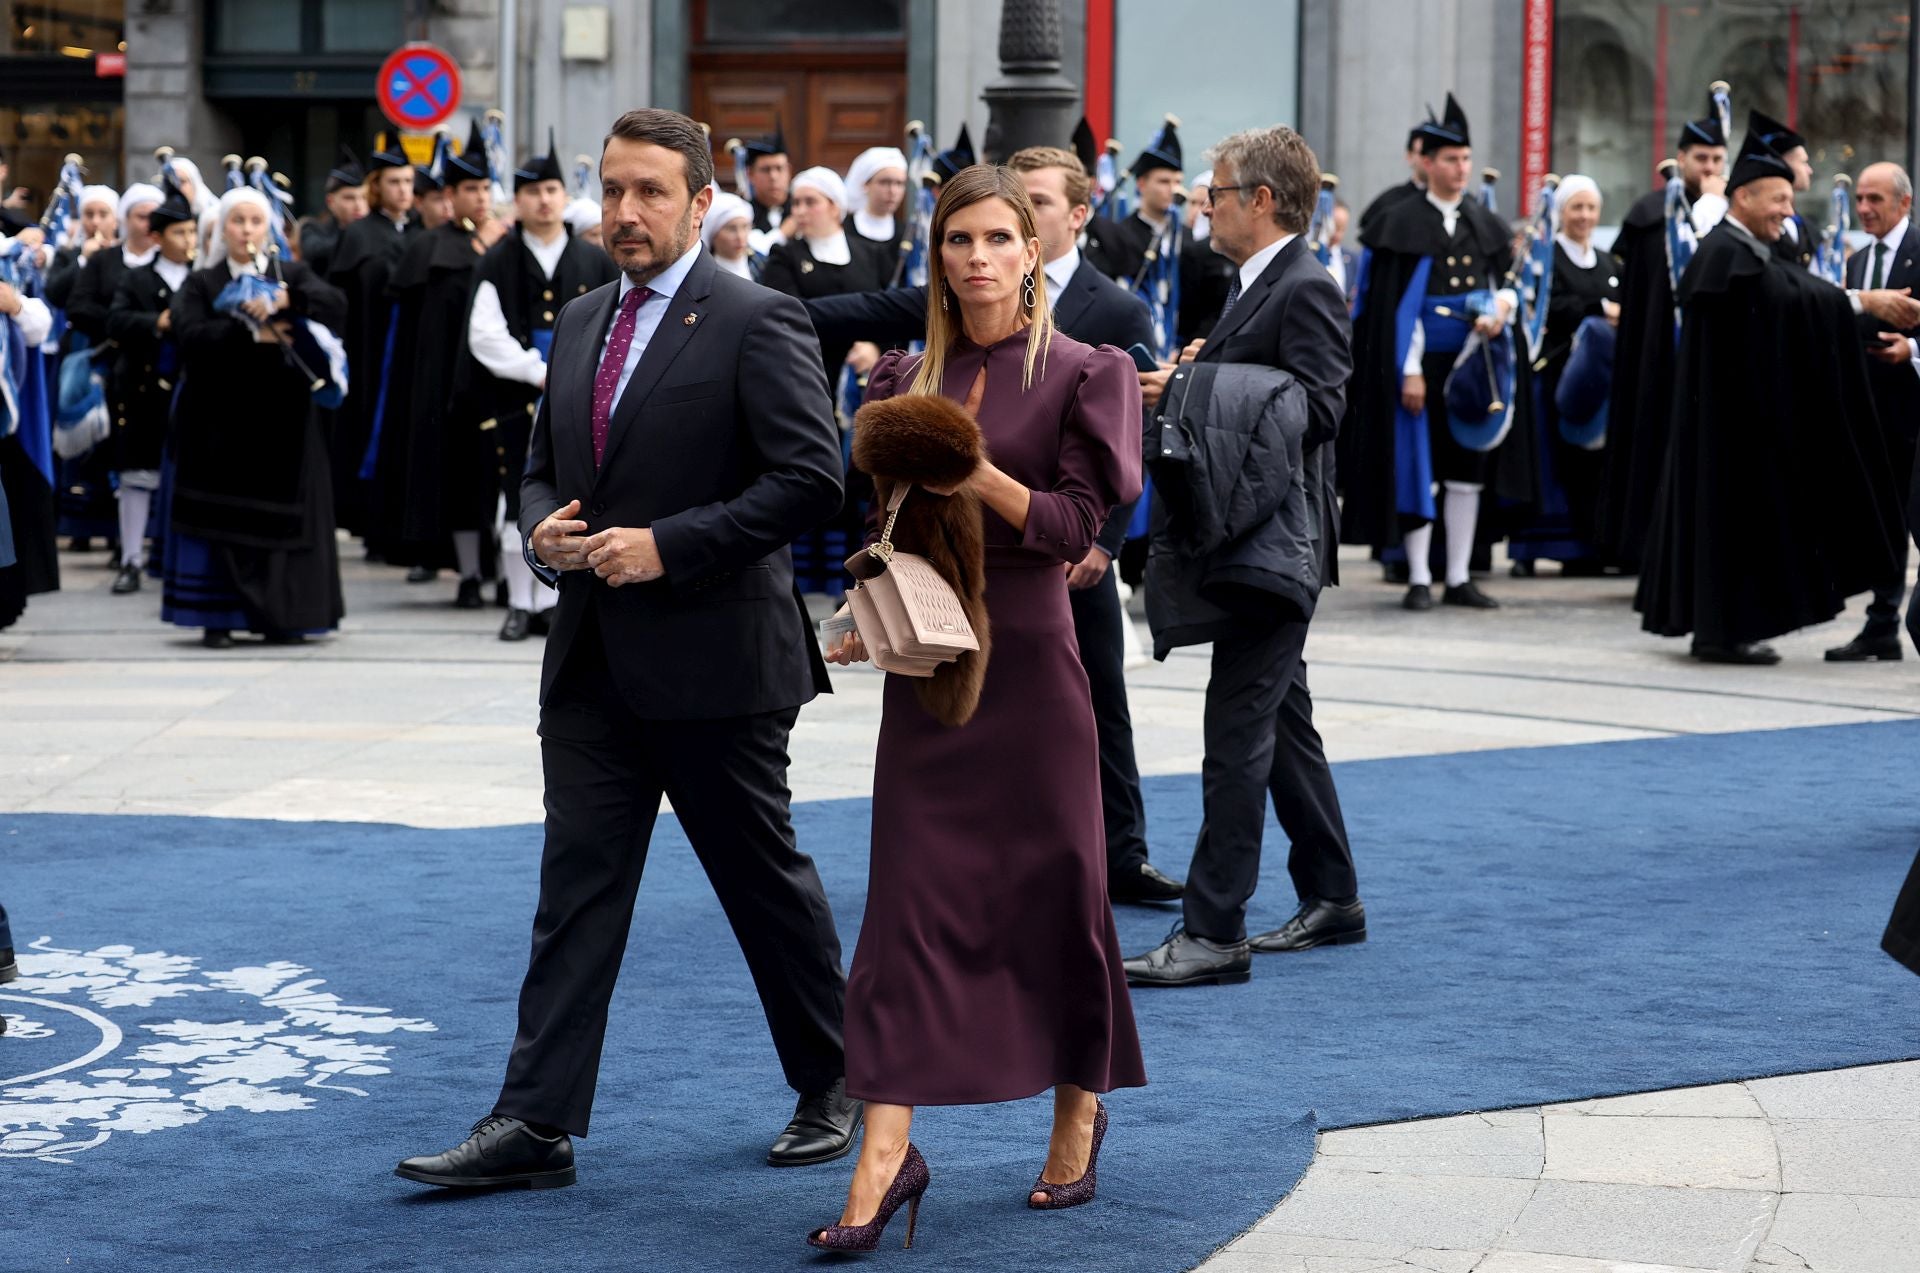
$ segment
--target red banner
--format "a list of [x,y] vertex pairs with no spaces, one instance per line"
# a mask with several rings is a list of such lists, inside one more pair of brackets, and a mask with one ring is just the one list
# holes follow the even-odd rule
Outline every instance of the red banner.
[[1553,0],[1526,0],[1524,32],[1524,56],[1522,92],[1521,187],[1523,202],[1514,212],[1523,217],[1532,212],[1542,181],[1549,170],[1552,142],[1552,83],[1554,15]]

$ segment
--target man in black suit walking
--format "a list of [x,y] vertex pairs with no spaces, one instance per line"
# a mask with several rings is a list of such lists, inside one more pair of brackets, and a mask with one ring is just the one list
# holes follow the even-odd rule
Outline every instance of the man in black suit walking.
[[[1187,882],[1183,923],[1162,946],[1124,963],[1131,985],[1181,986],[1246,980],[1253,951],[1283,952],[1365,940],[1365,920],[1337,793],[1313,719],[1303,654],[1308,622],[1244,617],[1214,642],[1204,711],[1203,822]],[[1225,309],[1203,346],[1187,351],[1198,361],[1257,364],[1289,372],[1307,393],[1309,421],[1302,449],[1307,456],[1335,442],[1351,370],[1350,327],[1341,290],[1299,237],[1308,227],[1321,182],[1317,159],[1295,131],[1278,126],[1235,134],[1216,147],[1211,202],[1212,248],[1238,265]],[[1248,902],[1256,889],[1268,794],[1291,845],[1289,867],[1300,907],[1288,924],[1247,941],[1245,921]],[[1319,511],[1318,560],[1321,587],[1336,582],[1337,515],[1330,464],[1307,468],[1323,480],[1308,502]],[[1158,403],[1171,370],[1141,374],[1145,400]]]
[[542,673],[540,721],[547,815],[538,912],[507,1077],[493,1111],[453,1150],[403,1161],[399,1176],[441,1186],[573,1183],[572,1135],[586,1135],[611,996],[657,811],[666,795],[720,899],[756,983],[787,1081],[801,1096],[793,1119],[768,1156],[776,1167],[828,1161],[848,1151],[860,1106],[845,1097],[842,1040],[843,976],[833,919],[812,861],[797,850],[789,817],[787,739],[800,706],[829,686],[793,576],[788,543],[841,505],[840,448],[814,337],[797,302],[718,270],[697,236],[713,180],[709,144],[698,124],[673,111],[639,109],[621,117],[607,137],[600,166],[607,248],[624,276],[566,305],[555,326],[549,386],[534,423],[519,520],[531,565],[560,590]]
[[[1855,293],[1885,289],[1920,291],[1920,231],[1912,226],[1913,189],[1909,175],[1895,163],[1876,163],[1862,170],[1854,190],[1861,226],[1873,240],[1847,259],[1847,288]],[[1868,312],[1857,319],[1869,352],[1869,379],[1897,487],[1903,497],[1910,497],[1915,476],[1916,437],[1920,434],[1920,327],[1888,331],[1888,323]],[[1828,662],[1898,661],[1903,653],[1899,635],[1899,607],[1905,587],[1907,556],[1905,540],[1901,541],[1898,575],[1874,590],[1863,630],[1850,642],[1825,653]],[[1912,609],[1907,624],[1920,648],[1920,609]],[[1914,507],[1907,507],[1909,532],[1916,530]]]
[[[1068,570],[1068,585],[1080,653],[1089,681],[1099,741],[1102,801],[1108,853],[1110,898],[1122,902],[1172,902],[1182,897],[1183,885],[1151,865],[1124,675],[1124,624],[1129,622],[1120,602],[1115,562],[1134,508],[1131,503],[1114,509],[1087,558]],[[1091,182],[1082,161],[1069,150],[1033,146],[1010,155],[1007,165],[1021,175],[1034,208],[1057,329],[1084,343],[1127,349],[1136,343],[1152,348],[1153,328],[1145,302],[1104,275],[1077,250],[1078,235],[1091,215]],[[824,342],[864,340],[896,345],[924,338],[928,296],[924,286],[844,295],[807,302],[808,311]]]

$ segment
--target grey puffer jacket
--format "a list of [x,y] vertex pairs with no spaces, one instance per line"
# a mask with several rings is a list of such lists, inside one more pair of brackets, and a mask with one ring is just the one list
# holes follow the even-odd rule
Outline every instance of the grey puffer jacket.
[[1154,483],[1146,577],[1147,609],[1157,660],[1176,647],[1210,642],[1233,628],[1311,618],[1322,582],[1321,506],[1326,497],[1325,447],[1302,459],[1308,413],[1307,392],[1289,373],[1261,365],[1201,362],[1177,368],[1144,436],[1144,461]]

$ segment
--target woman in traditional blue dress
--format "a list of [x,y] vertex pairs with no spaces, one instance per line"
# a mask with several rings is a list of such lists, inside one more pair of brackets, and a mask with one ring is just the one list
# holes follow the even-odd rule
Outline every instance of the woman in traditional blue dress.
[[[259,251],[269,240],[269,207],[261,193],[243,188],[229,191],[218,202],[220,258],[192,275],[173,300],[171,327],[180,345],[183,380],[174,407],[169,445],[168,540],[162,617],[171,624],[204,629],[203,643],[212,648],[230,647],[234,631],[252,631],[278,644],[335,629],[344,613],[334,533],[329,458],[312,397],[315,368],[288,355],[293,323],[309,319],[337,332],[345,320],[345,295],[296,261],[269,260]],[[250,275],[267,281],[255,297],[235,306],[228,286]]]

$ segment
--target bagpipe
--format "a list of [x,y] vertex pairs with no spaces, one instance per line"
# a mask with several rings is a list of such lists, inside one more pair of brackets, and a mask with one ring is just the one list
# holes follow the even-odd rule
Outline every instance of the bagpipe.
[[1131,211],[1121,180],[1117,162],[1123,148],[1117,139],[1109,139],[1096,164],[1093,176],[1094,194],[1094,215],[1115,221],[1124,219]]
[[[1450,430],[1455,440],[1467,449],[1485,452],[1500,446],[1511,430],[1518,393],[1519,352],[1515,338],[1515,328],[1526,343],[1526,358],[1530,364],[1539,359],[1551,293],[1554,236],[1557,228],[1556,194],[1560,178],[1550,173],[1543,180],[1533,216],[1519,239],[1526,247],[1516,253],[1502,285],[1515,291],[1520,304],[1496,336],[1485,336],[1476,329],[1470,332],[1444,387]],[[1493,293],[1470,293],[1473,319],[1497,312],[1497,299]],[[1481,201],[1491,208],[1499,173],[1489,168],[1483,174]]]
[[49,206],[39,222],[50,247],[57,249],[69,246],[79,241],[80,227],[79,222],[80,204],[86,172],[79,154],[70,152],[64,158]]
[[[279,242],[272,242],[264,252],[258,244],[248,244],[256,272],[237,274],[224,286],[212,304],[215,311],[237,319],[255,334],[265,331],[272,342],[278,345],[287,364],[307,379],[315,404],[327,408],[339,407],[347,393],[349,381],[345,347],[336,335],[322,324],[303,317],[292,318],[283,329],[275,318],[274,304],[286,289]],[[256,317],[244,307],[252,301],[264,301],[269,307],[266,319]]]
[[[1670,286],[1677,297],[1680,281],[1698,245],[1691,219],[1691,212],[1677,158],[1662,161],[1659,170],[1666,180],[1665,210],[1666,214],[1666,245]],[[1723,141],[1732,137],[1732,116],[1729,83],[1723,79],[1710,83],[1709,92],[1714,112],[1720,122]],[[1681,318],[1677,298],[1675,304],[1676,331]]]
[[597,191],[593,187],[594,161],[589,155],[579,154],[575,157],[574,165],[572,198],[600,202]]
[[1176,359],[1179,354],[1178,319],[1180,299],[1179,242],[1184,195],[1176,195],[1174,205],[1169,209],[1164,227],[1156,233],[1148,245],[1141,265],[1129,288],[1148,304],[1155,337],[1155,353],[1162,360]]
[[892,286],[926,286],[928,282],[931,227],[938,195],[939,177],[935,167],[936,148],[923,122],[915,120],[907,126],[905,152],[908,158],[908,202],[905,208],[909,235],[896,267]]
[[481,126],[481,134],[491,175],[490,202],[497,207],[511,204],[511,197],[500,176],[513,170],[505,139],[505,113],[497,108],[485,112]]
[[[292,196],[287,178],[279,172],[269,173],[267,160],[256,155],[245,161],[245,184],[262,195],[268,206],[269,231],[272,239],[276,274],[279,260],[292,255],[292,248],[287,232],[291,219]],[[224,227],[219,231],[224,234]]]
[[1320,190],[1307,232],[1307,246],[1322,266],[1330,266],[1332,249],[1328,239],[1333,223],[1336,197],[1335,192],[1339,184],[1339,177],[1330,173],[1322,173]]
[[1852,179],[1843,173],[1834,175],[1830,200],[1831,218],[1815,249],[1812,272],[1843,289],[1846,284],[1846,237],[1852,223]]
[[1497,169],[1490,167],[1482,169],[1481,183],[1478,193],[1478,200],[1485,209],[1497,216],[1499,212],[1497,193],[1497,184],[1501,175]]

